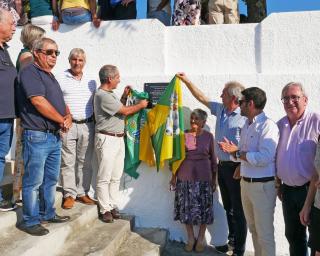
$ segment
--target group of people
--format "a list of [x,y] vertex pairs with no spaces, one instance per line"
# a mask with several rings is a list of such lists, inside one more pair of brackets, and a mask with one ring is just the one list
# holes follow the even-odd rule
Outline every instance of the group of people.
[[[10,11],[14,17],[14,21],[16,25],[25,25],[29,20],[34,25],[42,25],[51,24],[54,31],[59,29],[60,22],[69,25],[81,24],[87,22],[91,22],[97,28],[100,26],[101,20],[121,20],[136,19],[137,13],[136,0],[54,0],[50,1],[44,0],[0,0],[0,7]],[[224,24],[230,24],[239,23],[238,0],[175,0],[173,3],[173,9],[171,12],[171,0],[146,0],[147,10],[147,18],[155,18],[162,22],[165,26],[176,25]]]
[[[192,112],[190,118],[190,130],[185,132],[186,157],[175,175],[171,178],[171,185],[176,189],[174,219],[186,225],[188,240],[185,250],[203,252],[206,227],[213,222],[213,193],[218,183],[227,217],[229,232],[229,244],[233,249],[233,255],[243,255],[245,250],[247,226],[251,232],[256,255],[271,256],[276,254],[273,221],[277,194],[282,202],[286,236],[290,247],[290,255],[307,255],[306,225],[310,227],[309,245],[313,255],[320,255],[320,191],[319,185],[320,161],[320,115],[306,110],[308,98],[302,85],[296,82],[289,83],[282,90],[281,98],[286,115],[275,124],[263,111],[267,100],[265,92],[257,87],[246,88],[238,82],[228,82],[222,90],[222,104],[211,100],[192,83],[183,72],[176,75],[181,79],[196,99],[205,105],[216,118],[215,137],[204,129],[207,117],[205,110],[197,109]],[[80,48],[72,49],[68,58],[70,67],[56,77],[51,72],[60,53],[54,40],[44,37],[44,30],[31,24],[24,27],[20,37],[25,47],[18,56],[17,65],[18,71],[11,61],[7,48],[15,30],[15,24],[12,14],[7,10],[0,8],[0,104],[0,179],[2,179],[6,156],[11,146],[15,118],[19,117],[17,124],[16,167],[22,172],[23,230],[32,235],[46,235],[49,231],[41,223],[59,223],[68,221],[71,217],[57,215],[54,208],[56,185],[60,176],[63,190],[63,208],[71,209],[77,201],[86,204],[96,204],[88,195],[92,175],[91,160],[94,149],[98,159],[96,194],[101,220],[108,223],[120,217],[118,207],[120,179],[123,173],[124,153],[124,118],[145,108],[148,102],[143,100],[133,106],[125,106],[130,89],[126,86],[120,100],[114,92],[120,82],[120,72],[114,65],[105,65],[99,70],[100,88],[94,79],[83,72],[86,61],[86,53]],[[0,192],[0,211],[13,209],[12,201],[4,200]],[[195,237],[193,225],[200,225],[199,234]]]
[[[306,227],[309,226],[311,255],[320,255],[320,164],[320,115],[307,110],[308,97],[301,83],[295,82],[290,82],[282,88],[281,99],[286,115],[276,123],[265,115],[263,110],[267,101],[266,93],[262,89],[255,87],[246,88],[237,81],[228,82],[223,89],[221,94],[222,104],[211,100],[190,81],[184,73],[176,74],[185,84],[195,98],[210,109],[211,113],[216,117],[215,138],[203,129],[207,116],[203,110],[196,110],[191,113],[190,121],[191,129],[185,133],[186,149],[186,158],[170,181],[176,189],[175,200],[175,219],[186,225],[188,240],[185,247],[186,252],[194,250],[200,252],[204,250],[204,234],[207,225],[213,223],[212,202],[212,194],[216,187],[216,173],[224,208],[226,212],[229,230],[228,243],[233,249],[233,255],[244,255],[247,231],[247,226],[251,234],[256,255],[269,256],[276,255],[276,250],[274,234],[274,212],[277,195],[282,202],[285,230],[285,235],[289,243],[290,256],[298,256],[307,255],[307,240]],[[194,235],[193,225],[200,225],[198,237]]]
[[[45,235],[50,231],[40,224],[47,223],[60,223],[68,221],[71,217],[57,215],[54,207],[56,188],[61,173],[61,182],[63,190],[63,197],[62,208],[71,209],[76,201],[86,204],[97,204],[88,195],[92,176],[91,157],[94,149],[98,159],[96,194],[101,221],[112,222],[120,216],[117,204],[119,197],[119,191],[120,179],[122,175],[125,150],[124,145],[124,118],[146,107],[149,102],[142,100],[133,106],[126,106],[127,97],[130,91],[130,87],[126,87],[120,100],[114,92],[120,82],[120,74],[116,66],[110,65],[105,65],[99,70],[100,85],[99,89],[94,79],[82,72],[87,58],[85,52],[79,48],[72,49],[69,56],[70,67],[56,78],[51,72],[55,65],[60,52],[55,41],[49,38],[44,37],[43,31],[36,26],[28,25],[20,36],[24,43],[33,41],[32,46],[26,44],[18,58],[19,68],[18,73],[9,56],[6,43],[11,39],[15,29],[12,13],[0,8],[0,74],[1,96],[0,135],[1,151],[0,160],[1,180],[5,163],[5,157],[9,150],[12,142],[14,119],[19,116],[17,138],[16,165],[22,177],[23,223],[20,228],[29,234],[38,236]],[[1,198],[0,203],[0,211],[7,211],[14,208],[12,201]]]

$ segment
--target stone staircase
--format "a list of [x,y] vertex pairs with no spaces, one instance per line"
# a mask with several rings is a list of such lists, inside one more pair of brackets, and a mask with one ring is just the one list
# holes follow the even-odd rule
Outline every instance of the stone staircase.
[[56,206],[58,215],[67,215],[71,216],[70,222],[59,224],[47,224],[43,225],[50,230],[48,235],[40,237],[32,236],[22,231],[17,228],[21,222],[22,218],[22,209],[21,204],[15,211],[7,212],[0,212],[0,254],[8,256],[26,255],[35,256],[39,255],[44,256],[56,255],[63,256],[99,255],[114,256],[160,256],[167,242],[167,231],[162,229],[148,228],[135,228],[134,224],[135,220],[134,216],[123,215],[121,219],[108,224],[98,220],[97,206],[87,206],[76,202],[74,209],[64,210],[61,208],[62,196],[61,192],[57,192],[56,197]]

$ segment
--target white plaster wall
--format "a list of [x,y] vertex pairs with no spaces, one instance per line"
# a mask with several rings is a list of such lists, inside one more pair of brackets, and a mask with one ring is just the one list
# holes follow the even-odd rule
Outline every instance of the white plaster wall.
[[[120,95],[125,85],[129,84],[142,91],[144,82],[162,82],[169,81],[177,71],[185,71],[202,90],[213,99],[220,101],[220,96],[224,83],[230,80],[238,80],[248,87],[257,85],[266,91],[268,99],[265,111],[275,122],[285,114],[280,100],[280,93],[283,86],[290,81],[301,81],[309,93],[309,108],[315,111],[319,110],[320,54],[319,50],[320,42],[320,12],[302,12],[300,13],[290,13],[272,14],[260,24],[226,25],[210,25],[194,27],[165,27],[157,20],[140,20],[103,22],[100,28],[96,30],[90,23],[79,26],[61,26],[58,32],[51,31],[49,26],[45,27],[48,36],[56,40],[61,51],[54,73],[59,73],[68,67],[67,57],[70,50],[75,47],[82,47],[87,53],[86,72],[96,76],[100,67],[105,64],[114,64],[119,67],[121,74],[121,83],[117,91]],[[172,220],[173,212],[173,193],[168,191],[170,175],[168,167],[159,172],[142,164],[139,169],[140,176],[136,181],[125,175],[122,182],[122,198],[120,207],[125,212],[136,215],[137,225],[149,227],[161,227],[169,229],[171,239],[185,240],[185,233],[183,227]],[[207,240],[209,244],[222,245],[227,241],[226,219],[219,197],[219,193],[215,193],[215,223],[208,229]],[[277,255],[288,255],[288,247],[284,234],[284,227],[281,207],[281,203],[277,201],[275,220]],[[10,43],[10,53],[14,61],[22,46],[19,40],[20,28]],[[190,109],[202,107],[192,96],[186,88],[183,92],[183,101],[185,106]],[[210,116],[208,123],[209,129],[214,132],[215,117]],[[248,250],[253,251],[250,235],[248,235]]]

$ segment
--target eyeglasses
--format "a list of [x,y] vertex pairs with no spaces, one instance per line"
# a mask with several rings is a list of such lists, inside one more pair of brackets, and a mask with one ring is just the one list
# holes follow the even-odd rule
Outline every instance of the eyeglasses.
[[293,95],[289,96],[284,96],[281,100],[283,104],[289,103],[290,101],[290,100],[294,103],[295,103],[299,101],[301,97],[296,95]]
[[48,56],[51,55],[53,55],[53,53],[57,56],[61,55],[60,54],[60,51],[58,50],[48,49],[46,50],[40,49],[37,50]]

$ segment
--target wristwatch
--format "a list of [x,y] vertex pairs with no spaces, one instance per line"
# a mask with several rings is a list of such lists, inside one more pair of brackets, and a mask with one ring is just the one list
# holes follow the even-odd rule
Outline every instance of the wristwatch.
[[239,150],[235,152],[235,155],[236,159],[240,159],[241,154],[240,150]]

